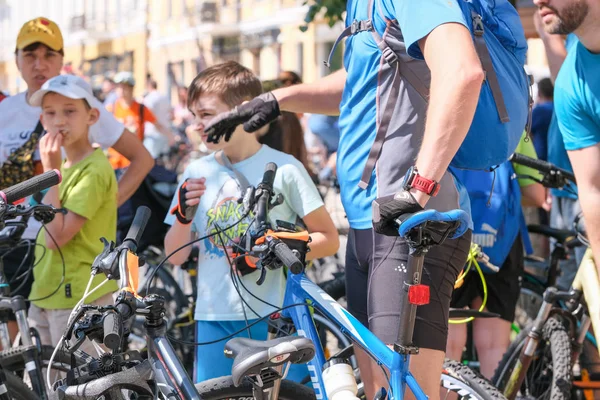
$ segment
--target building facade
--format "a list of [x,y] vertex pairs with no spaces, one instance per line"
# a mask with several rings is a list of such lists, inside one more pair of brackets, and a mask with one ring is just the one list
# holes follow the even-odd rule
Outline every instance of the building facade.
[[[73,70],[89,77],[97,88],[106,74],[127,70],[132,71],[137,79],[136,95],[142,95],[146,78],[149,74],[159,83],[159,90],[169,94],[172,102],[176,101],[177,86],[189,84],[195,75],[205,67],[226,60],[235,60],[250,68],[263,79],[274,79],[281,70],[294,70],[309,82],[330,73],[324,63],[335,40],[344,27],[340,22],[332,28],[322,20],[310,24],[305,31],[300,30],[308,9],[303,0],[0,0],[0,90],[15,93],[26,88],[20,78],[14,62],[14,47],[18,31],[23,23],[38,16],[45,16],[57,22],[62,31],[65,42],[65,56],[66,70]],[[518,4],[527,34],[531,39],[529,63],[536,75],[543,75],[547,69],[543,47],[535,37],[532,21],[533,0],[519,0]],[[333,69],[341,67],[343,46],[339,47],[332,64]]]

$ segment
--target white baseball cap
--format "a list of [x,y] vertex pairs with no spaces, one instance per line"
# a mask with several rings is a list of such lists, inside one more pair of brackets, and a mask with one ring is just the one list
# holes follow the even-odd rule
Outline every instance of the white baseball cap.
[[57,93],[72,99],[85,99],[92,108],[96,102],[90,85],[85,80],[78,76],[74,75],[60,75],[46,81],[41,88],[30,97],[30,104],[37,107],[41,106],[44,95],[50,92]]
[[121,71],[116,74],[113,79],[116,84],[126,84],[130,86],[135,86],[135,79],[133,73],[128,71]]

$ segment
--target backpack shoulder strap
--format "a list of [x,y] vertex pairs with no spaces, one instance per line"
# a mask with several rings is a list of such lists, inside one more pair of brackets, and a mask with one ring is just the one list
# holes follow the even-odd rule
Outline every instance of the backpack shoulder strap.
[[[372,174],[380,154],[398,99],[400,95],[400,85],[402,78],[418,92],[423,99],[427,101],[429,92],[421,80],[415,75],[413,71],[402,62],[398,56],[373,27],[371,33],[385,60],[394,70],[394,74],[390,93],[383,107],[383,113],[377,127],[376,136],[367,160],[358,186],[363,190],[368,187]],[[369,0],[369,17],[372,21],[373,15],[373,0]],[[379,0],[377,0],[378,7],[381,17],[386,20]],[[395,23],[392,21],[387,21],[388,24]]]
[[33,131],[32,135],[34,134],[38,136],[38,138],[41,136],[44,130],[41,120],[38,120],[38,122],[36,126]]
[[476,51],[480,59],[485,75],[485,79],[487,80],[491,90],[500,120],[504,123],[510,121],[500,86],[485,40],[484,35],[485,31],[482,17],[473,10],[471,10],[471,15],[473,26],[473,37]]

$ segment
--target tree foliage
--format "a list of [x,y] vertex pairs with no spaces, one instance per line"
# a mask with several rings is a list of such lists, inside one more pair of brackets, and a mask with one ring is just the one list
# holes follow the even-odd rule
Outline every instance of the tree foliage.
[[[314,21],[317,16],[324,10],[324,17],[327,23],[332,26],[339,21],[343,21],[343,14],[346,9],[346,0],[309,0],[304,3],[306,5],[310,5],[308,12],[305,18],[305,25],[301,27],[302,32],[308,28],[308,24]],[[518,0],[508,0],[515,8]],[[419,0],[393,0],[396,1],[421,1]]]

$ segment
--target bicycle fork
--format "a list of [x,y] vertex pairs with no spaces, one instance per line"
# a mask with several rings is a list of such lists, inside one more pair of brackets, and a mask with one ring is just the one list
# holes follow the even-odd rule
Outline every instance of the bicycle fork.
[[[33,342],[26,314],[27,306],[22,296],[16,296],[11,298],[5,297],[0,299],[0,310],[13,310],[14,312],[18,328],[21,335],[21,340],[24,350],[22,354],[26,371],[31,381],[31,385],[34,392],[42,399],[47,399],[47,395],[46,388],[44,383],[38,349]],[[0,324],[0,340],[5,351],[11,350],[12,345],[9,334],[8,325],[5,321]]]

